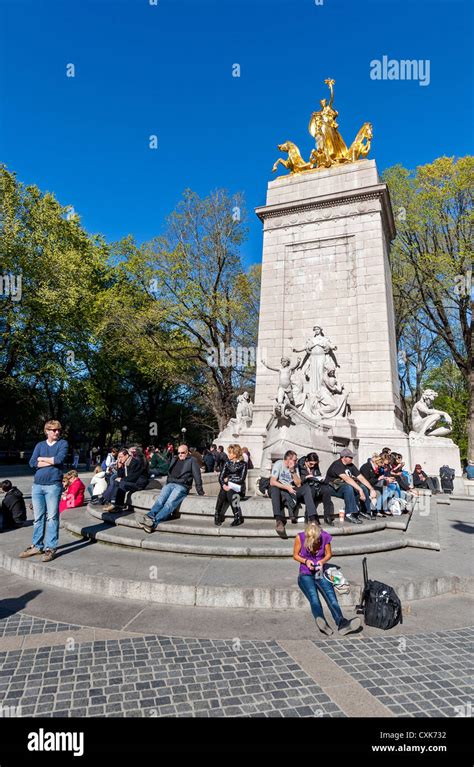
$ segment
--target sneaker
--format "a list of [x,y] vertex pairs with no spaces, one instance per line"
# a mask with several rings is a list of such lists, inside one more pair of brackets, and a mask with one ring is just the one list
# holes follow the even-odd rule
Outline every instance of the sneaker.
[[48,562],[52,561],[55,557],[55,555],[56,551],[52,549],[45,549],[44,554],[41,561],[44,562]]
[[342,623],[338,626],[338,632],[342,635],[346,635],[355,632],[360,628],[361,624],[361,619],[357,617],[350,620],[344,619]]
[[106,512],[112,512],[116,510],[115,504],[109,503],[105,505],[104,504],[103,511]]
[[322,617],[319,617],[315,619],[318,627],[321,632],[329,636],[333,634],[333,630],[331,628],[327,623]]
[[276,523],[276,531],[278,535],[282,538],[286,539],[288,537],[286,533],[285,526],[284,522],[282,520],[278,520]]
[[43,554],[43,550],[40,549],[33,545],[30,545],[27,549],[19,554],[19,558],[27,558],[36,555]]
[[372,513],[370,513],[365,510],[361,510],[359,515],[367,519],[372,519],[373,517]]
[[353,524],[362,524],[362,521],[356,516],[348,514],[348,515],[345,516],[345,520]]
[[142,518],[139,523],[140,527],[146,531],[146,532],[150,533],[154,531],[155,527],[154,521],[148,516],[147,515]]

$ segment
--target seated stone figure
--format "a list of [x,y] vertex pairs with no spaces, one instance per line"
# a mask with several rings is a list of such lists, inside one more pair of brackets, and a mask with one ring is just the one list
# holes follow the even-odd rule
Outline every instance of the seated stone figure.
[[289,449],[285,454],[283,460],[276,461],[273,465],[270,480],[270,495],[272,502],[273,514],[276,521],[276,532],[283,538],[287,537],[285,530],[286,521],[283,506],[287,505],[293,523],[297,522],[296,508],[299,502],[304,502],[309,520],[317,520],[317,511],[308,482],[303,484],[297,464],[297,454]]
[[[413,430],[409,436],[445,436],[452,432],[452,419],[448,413],[432,408],[433,401],[437,396],[437,392],[431,389],[427,389],[423,392],[419,401],[415,403],[412,409],[412,426]],[[442,426],[437,426],[438,422],[444,420],[446,425]]]

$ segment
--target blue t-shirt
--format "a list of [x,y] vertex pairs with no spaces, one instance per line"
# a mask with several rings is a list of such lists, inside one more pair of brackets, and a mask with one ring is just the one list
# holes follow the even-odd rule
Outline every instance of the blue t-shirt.
[[467,479],[471,480],[474,479],[474,466],[470,465],[468,465],[466,469],[466,475]]
[[[43,485],[50,485],[61,484],[63,475],[64,464],[68,451],[68,441],[61,439],[51,445],[45,440],[38,443],[35,447],[29,463],[30,467],[35,469],[34,484]],[[46,467],[37,468],[37,459],[40,457],[54,457],[54,465]]]

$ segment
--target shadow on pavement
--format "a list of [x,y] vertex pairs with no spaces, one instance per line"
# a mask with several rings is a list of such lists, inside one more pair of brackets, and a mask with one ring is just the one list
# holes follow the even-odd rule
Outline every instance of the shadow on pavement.
[[76,542],[72,542],[60,545],[56,550],[56,554],[55,559],[65,555],[71,554],[85,547],[87,547],[96,543],[96,541],[84,537]]
[[14,598],[7,598],[0,601],[0,619],[4,619],[10,617],[10,616],[22,611],[28,603],[43,592],[40,590],[32,590],[34,591],[27,592],[20,597]]
[[460,532],[466,533],[469,534],[473,534],[474,532],[474,525],[472,524],[466,523],[459,520],[449,520],[454,522],[456,523],[451,526],[455,529]]

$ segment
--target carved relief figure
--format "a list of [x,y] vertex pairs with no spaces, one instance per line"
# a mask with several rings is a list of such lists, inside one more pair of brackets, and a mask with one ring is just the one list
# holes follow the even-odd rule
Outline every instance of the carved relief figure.
[[325,367],[322,384],[321,388],[312,408],[314,414],[324,419],[328,419],[346,415],[347,403],[348,395],[343,393],[344,386],[339,384],[336,377],[336,369],[334,363],[328,363]]
[[319,394],[323,379],[326,361],[331,358],[335,361],[333,353],[337,348],[324,334],[322,328],[318,326],[313,327],[314,336],[307,341],[306,346],[302,349],[293,349],[294,352],[306,352],[306,356],[303,360],[302,366],[306,379],[309,382],[308,391],[309,396],[315,397]]
[[293,393],[292,378],[293,371],[297,369],[302,359],[299,357],[294,365],[291,365],[291,360],[287,357],[283,356],[281,359],[281,368],[276,368],[272,367],[266,363],[262,358],[261,363],[269,370],[279,373],[279,381],[276,401],[274,405],[274,414],[283,416],[285,413],[285,405],[288,404],[295,406],[295,402]]
[[237,397],[236,422],[237,432],[240,433],[243,429],[247,428],[251,425],[253,417],[253,405],[248,392],[246,391]]

